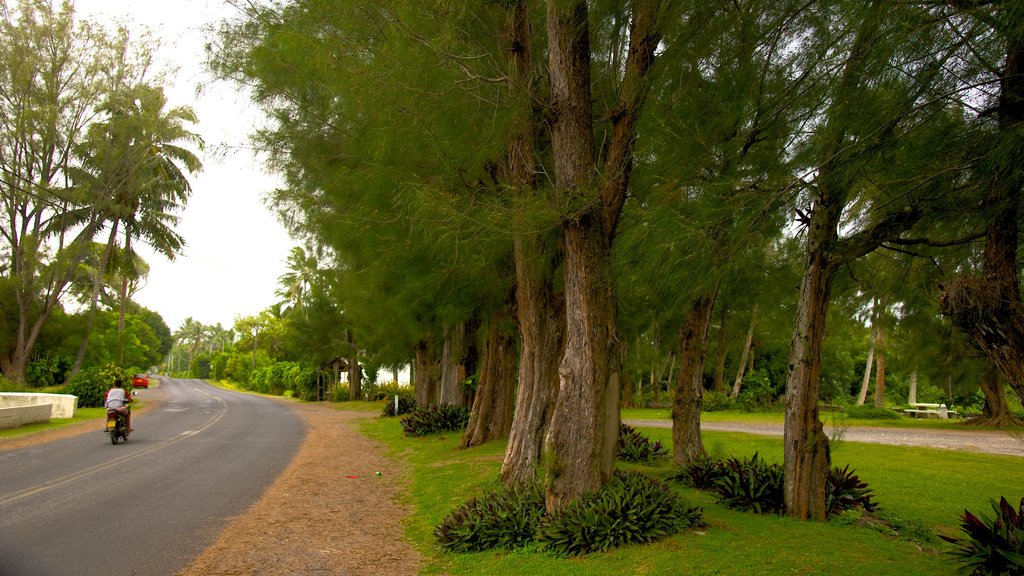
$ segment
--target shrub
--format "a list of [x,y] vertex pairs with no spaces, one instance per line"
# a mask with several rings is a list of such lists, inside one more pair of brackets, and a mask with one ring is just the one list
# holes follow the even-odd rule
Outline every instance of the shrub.
[[725,468],[722,461],[713,458],[705,454],[690,463],[683,466],[671,479],[680,481],[694,488],[706,490],[711,489],[716,481],[724,474]]
[[626,424],[620,424],[620,432],[618,446],[618,457],[629,462],[648,462],[665,457],[668,453],[660,441],[652,442],[646,437],[634,428]]
[[901,415],[896,411],[886,408],[878,408],[872,405],[855,406],[844,407],[844,412],[848,418],[867,419],[900,419]]
[[73,363],[73,357],[66,355],[58,355],[43,353],[28,363],[26,370],[26,380],[29,386],[37,388],[44,388],[59,385],[65,381]]
[[471,500],[448,515],[434,531],[436,540],[442,549],[453,552],[470,552],[498,548],[511,549],[526,545],[534,540],[540,520],[545,512],[544,492],[539,482],[491,491]]
[[65,388],[63,392],[78,397],[78,407],[98,407],[103,406],[106,392],[118,377],[126,390],[131,390],[132,371],[110,364],[103,367],[92,367],[84,369],[77,373]]
[[710,391],[703,394],[702,410],[708,412],[724,411],[733,408],[734,402],[732,398],[726,393],[715,391]]
[[[413,391],[406,389],[402,389],[389,398],[385,397],[386,401],[382,415],[386,417],[398,416],[412,412],[415,408],[416,404]],[[398,395],[398,403],[396,412],[396,405],[394,399]]]
[[958,546],[949,553],[957,557],[961,565],[960,572],[975,576],[1024,576],[1024,497],[1016,510],[1009,504],[1005,497],[1001,497],[999,503],[991,502],[995,515],[993,519],[984,515],[976,516],[965,509],[962,519],[961,529],[966,534],[966,538],[940,537]]
[[877,507],[877,503],[872,502],[872,491],[868,487],[867,483],[861,481],[857,475],[847,466],[843,468],[833,467],[830,471],[826,484],[826,517],[832,517],[844,511],[859,508],[867,512],[873,512]]
[[734,401],[737,408],[747,412],[764,409],[772,405],[775,398],[775,392],[772,386],[768,371],[762,368],[747,373],[744,377],[741,392]]
[[636,472],[617,471],[613,481],[594,493],[587,494],[553,514],[542,518],[537,540],[547,549],[559,554],[574,555],[607,550],[621,545],[650,542],[690,527],[703,525],[702,508],[689,506],[668,486]]
[[722,463],[722,469],[719,477],[715,479],[711,489],[719,495],[719,502],[728,507],[734,509],[759,513],[781,513],[785,511],[783,485],[784,471],[780,465],[767,463],[755,453],[750,459],[741,459],[731,457]]
[[411,412],[400,419],[405,436],[420,436],[449,431],[462,431],[469,422],[469,410],[463,406],[444,404],[434,404],[423,407],[418,406]]

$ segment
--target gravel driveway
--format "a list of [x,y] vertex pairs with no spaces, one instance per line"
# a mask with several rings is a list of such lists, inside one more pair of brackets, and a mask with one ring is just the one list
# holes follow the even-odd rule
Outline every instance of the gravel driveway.
[[[847,441],[896,445],[917,446],[1019,456],[1024,457],[1024,435],[1001,431],[979,430],[952,430],[867,427],[848,427],[841,438]],[[774,436],[783,436],[783,424],[730,422],[701,422],[701,429],[708,431],[729,431]],[[672,424],[671,420],[650,420],[629,419],[622,421],[634,427],[671,428]],[[830,437],[834,437],[834,429],[826,424],[826,429]]]

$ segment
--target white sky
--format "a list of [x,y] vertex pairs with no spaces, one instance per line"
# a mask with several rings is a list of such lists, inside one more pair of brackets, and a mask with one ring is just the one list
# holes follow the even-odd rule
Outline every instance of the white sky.
[[[163,42],[158,56],[163,66],[179,68],[172,86],[164,86],[171,106],[188,104],[196,110],[200,123],[191,128],[205,139],[204,171],[192,177],[193,192],[177,229],[187,243],[183,254],[171,263],[142,246],[137,247],[152,267],[147,282],[133,299],[160,314],[173,332],[179,328],[186,316],[208,325],[219,323],[229,329],[237,316],[255,314],[274,303],[278,277],[285,273],[287,255],[294,243],[262,200],[266,193],[281,185],[278,177],[268,174],[249,149],[247,137],[262,115],[233,84],[211,84],[203,69],[205,37],[204,27],[236,13],[224,0],[74,0],[78,16],[103,22],[113,29],[117,18],[133,29],[142,24]],[[198,97],[196,89],[199,84],[206,85]]]

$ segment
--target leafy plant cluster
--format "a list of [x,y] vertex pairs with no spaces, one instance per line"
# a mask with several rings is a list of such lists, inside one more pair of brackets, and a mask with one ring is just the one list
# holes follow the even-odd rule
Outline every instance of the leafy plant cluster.
[[729,395],[718,391],[707,391],[703,393],[702,407],[702,411],[709,412],[713,412],[729,410],[734,407],[734,401]]
[[865,405],[857,406],[846,406],[843,411],[846,416],[850,418],[884,420],[898,420],[902,416],[897,412],[888,408],[879,408],[872,405]]
[[133,371],[112,364],[101,367],[92,367],[86,368],[77,373],[65,388],[62,393],[70,394],[78,397],[78,407],[98,407],[103,406],[107,390],[111,388],[116,379],[120,381],[126,390],[131,390]]
[[401,418],[401,425],[406,436],[421,436],[450,431],[460,431],[465,429],[470,417],[469,411],[465,406],[445,404],[434,404],[426,406],[417,406],[408,414]]
[[527,545],[535,540],[538,526],[545,512],[544,492],[539,482],[491,490],[483,495],[472,499],[449,514],[434,532],[436,540],[442,549],[452,552],[469,552],[493,549],[512,549]]
[[473,500],[451,513],[435,531],[435,537],[442,548],[449,551],[463,552],[502,548],[510,549],[536,542],[542,549],[562,555],[577,555],[608,550],[622,545],[651,542],[691,527],[704,525],[702,508],[689,506],[667,485],[637,472],[617,471],[612,482],[549,515],[545,513],[543,490],[537,485],[515,487],[492,492]]
[[[382,415],[386,417],[398,416],[411,413],[416,407],[416,403],[413,392],[407,389],[402,389],[397,393],[389,397],[384,397],[388,400],[385,403]],[[397,406],[395,400],[396,395],[398,397]]]
[[618,457],[623,460],[636,463],[643,462],[651,462],[668,455],[668,451],[660,441],[652,442],[635,428],[623,423],[620,427],[620,432],[618,446]]
[[40,354],[29,363],[26,369],[26,381],[31,387],[43,388],[60,385],[65,382],[73,363],[73,357],[69,354],[63,354],[48,352]]
[[[743,459],[735,457],[719,460],[705,456],[685,466],[674,478],[699,489],[714,491],[718,495],[718,501],[729,508],[760,513],[785,513],[785,506],[783,486],[785,472],[779,464],[766,462],[755,453],[752,457]],[[843,468],[834,467],[830,470],[826,483],[826,515],[832,517],[846,510],[860,509],[870,513],[878,507],[872,499],[872,490],[847,466]]]
[[316,370],[305,366],[298,362],[280,361],[265,366],[259,367],[249,375],[249,389],[263,393],[281,395],[287,390],[295,391],[304,399],[315,399],[317,380]]
[[960,563],[960,572],[974,576],[1024,576],[1024,497],[1016,509],[1004,497],[997,503],[992,501],[994,516],[977,515],[965,510],[961,520],[961,530],[966,534],[964,538],[939,536],[957,546],[951,553]]

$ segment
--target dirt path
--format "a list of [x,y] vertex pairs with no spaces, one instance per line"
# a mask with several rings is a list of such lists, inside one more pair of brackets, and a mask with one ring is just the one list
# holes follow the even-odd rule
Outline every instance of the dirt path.
[[[989,430],[969,430],[869,427],[848,427],[840,433],[845,441],[937,448],[1019,456],[1024,457],[1024,437],[1009,432]],[[783,436],[783,424],[738,422],[701,422],[701,430],[741,432],[762,435]],[[671,428],[672,424],[671,420],[623,420],[626,424],[639,427]],[[830,437],[835,437],[836,432],[834,427],[826,425],[826,431]]]
[[358,432],[359,420],[376,415],[341,411],[323,405],[299,404],[295,408],[308,424],[308,435],[295,459],[249,511],[231,521],[212,546],[178,576],[315,574],[355,576],[362,575],[415,575],[421,564],[420,555],[405,541],[401,520],[409,513],[399,502],[402,472],[399,465],[383,456],[383,446]]

